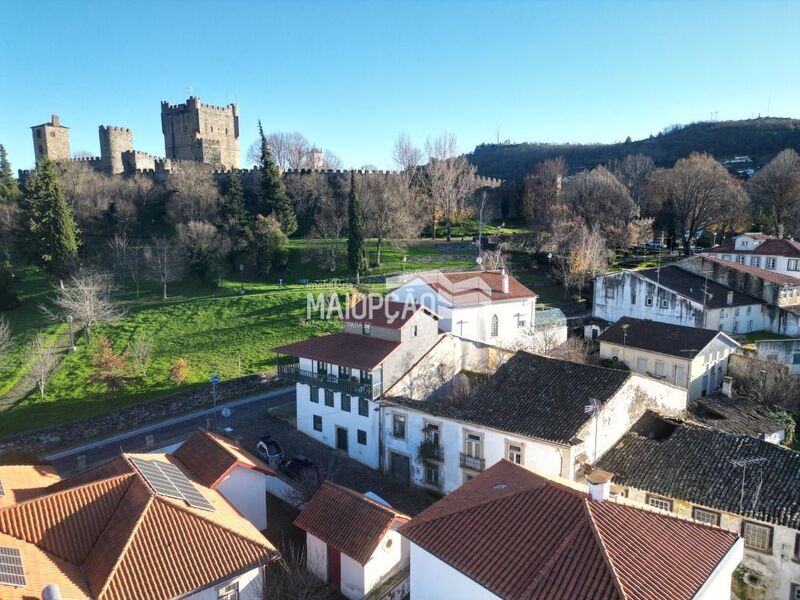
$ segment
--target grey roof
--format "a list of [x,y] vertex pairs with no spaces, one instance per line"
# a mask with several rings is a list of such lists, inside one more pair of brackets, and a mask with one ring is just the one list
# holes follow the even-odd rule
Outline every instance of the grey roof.
[[700,304],[703,304],[703,296],[706,289],[709,295],[706,301],[706,307],[714,309],[728,307],[727,296],[729,291],[733,291],[733,301],[730,306],[737,306],[757,304],[765,304],[763,300],[747,295],[713,281],[686,271],[675,265],[668,265],[659,269],[655,268],[640,270],[634,272],[671,290]]
[[404,398],[386,398],[389,402],[405,406],[430,414],[485,426],[519,435],[567,444],[574,443],[574,438],[589,418],[584,410],[590,398],[595,398],[602,404],[615,395],[632,375],[627,371],[605,368],[536,355],[520,351],[499,368],[491,378],[460,405],[456,406],[435,400],[416,401]]
[[[693,358],[718,336],[728,337],[718,331],[671,324],[628,317],[623,317],[598,337],[599,341],[622,345],[684,358]],[[730,343],[738,345],[731,339]]]
[[756,436],[760,434],[772,434],[786,428],[785,423],[765,406],[741,396],[735,397],[730,397],[718,392],[708,396],[699,398],[689,407],[688,420],[697,423],[733,433]]
[[[634,426],[598,463],[598,468],[612,472],[616,483],[734,514],[796,529],[800,528],[800,453],[750,436],[724,432],[702,426],[665,420],[648,411]],[[764,459],[759,463],[751,463],[745,469],[736,462],[748,459]]]

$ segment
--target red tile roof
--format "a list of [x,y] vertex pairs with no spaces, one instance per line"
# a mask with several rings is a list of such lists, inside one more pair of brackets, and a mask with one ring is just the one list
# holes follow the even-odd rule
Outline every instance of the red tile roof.
[[267,475],[275,475],[275,472],[262,461],[223,436],[203,429],[198,429],[172,454],[195,475],[197,480],[207,487],[213,489],[237,467],[241,467],[261,472]]
[[400,329],[416,314],[421,310],[429,314],[434,318],[439,319],[429,308],[419,305],[395,301],[388,301],[370,308],[368,301],[364,300],[347,311],[343,319],[344,321],[365,324],[373,326],[394,329]]
[[612,501],[594,502],[583,492],[540,476],[504,459],[436,503],[398,531],[408,539],[501,597],[511,599],[555,599],[592,598],[648,600],[656,597],[666,599],[691,599],[739,537],[734,533],[660,513]]
[[[218,493],[196,484],[197,491],[214,507],[213,511],[192,508],[183,501],[156,494],[125,455],[74,477],[60,481],[28,500],[0,507],[0,545],[20,550],[28,582],[23,588],[0,585],[0,597],[4,600],[25,600],[38,596],[45,584],[58,583],[65,598],[95,600],[159,600],[181,596],[209,586],[226,577],[263,565],[277,557],[276,549]],[[150,460],[171,462],[192,479],[192,475],[180,462],[165,455],[148,454],[139,456]]]
[[753,249],[736,249],[734,240],[706,250],[703,254],[712,253],[730,253],[781,256],[795,258],[800,257],[800,243],[793,240],[773,238],[760,234],[746,234],[752,237],[765,240]]
[[794,277],[773,271],[742,264],[708,255],[701,255],[703,260],[707,260],[733,270],[749,274],[761,279],[780,285],[791,286],[800,286],[800,278]]
[[345,333],[335,333],[316,337],[272,349],[277,353],[337,364],[361,370],[371,370],[378,366],[396,349],[400,346],[400,342],[389,341],[364,335]]
[[407,522],[409,517],[350,489],[325,481],[294,522],[295,526],[313,535],[332,547],[363,565],[367,563],[383,537],[393,525]]
[[517,280],[513,275],[507,274],[509,284],[507,293],[502,292],[502,272],[498,270],[481,271],[439,272],[422,274],[418,277],[426,282],[429,286],[455,305],[461,306],[538,297],[536,293],[529,289]]

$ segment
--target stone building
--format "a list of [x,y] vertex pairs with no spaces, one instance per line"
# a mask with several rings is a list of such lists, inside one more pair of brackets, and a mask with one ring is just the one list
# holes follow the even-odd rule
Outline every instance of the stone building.
[[165,141],[165,154],[168,159],[188,160],[221,166],[226,169],[239,168],[240,161],[239,138],[239,122],[238,105],[230,104],[224,107],[202,104],[199,97],[192,96],[183,104],[174,105],[164,101],[161,106],[162,129]]
[[31,127],[35,154],[35,160],[37,164],[47,158],[54,160],[70,160],[69,128],[62,126],[58,115],[53,114],[50,122]]
[[128,128],[101,125],[99,128],[99,137],[102,169],[105,173],[112,174],[119,174],[124,172],[123,153],[133,151],[133,138],[132,131]]

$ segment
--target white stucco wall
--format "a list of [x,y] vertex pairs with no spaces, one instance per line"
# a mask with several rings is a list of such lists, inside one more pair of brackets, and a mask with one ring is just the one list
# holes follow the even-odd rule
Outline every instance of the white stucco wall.
[[267,528],[267,507],[266,503],[267,483],[269,476],[257,471],[238,466],[234,471],[219,484],[216,489],[245,517],[260,531]]
[[257,567],[237,577],[234,577],[219,584],[184,597],[187,600],[218,600],[218,589],[233,582],[238,581],[239,585],[239,594],[240,600],[263,600],[263,585],[261,573],[261,568]]
[[743,542],[740,538],[720,562],[694,597],[694,600],[718,600],[729,599],[731,596],[731,584],[733,572],[742,560],[743,556]]
[[340,563],[341,561],[341,581],[340,590],[343,595],[351,600],[358,600],[365,594],[364,567],[356,561],[344,554],[341,554]]
[[387,532],[363,569],[364,584],[364,594],[368,593],[375,587],[384,581],[387,576],[403,564],[407,563],[409,559],[409,542],[394,530]]
[[310,533],[306,532],[306,567],[310,572],[323,581],[327,581],[327,545],[322,541]]
[[501,598],[415,544],[411,543],[410,548],[410,574],[411,600],[441,600],[445,599],[496,600]]

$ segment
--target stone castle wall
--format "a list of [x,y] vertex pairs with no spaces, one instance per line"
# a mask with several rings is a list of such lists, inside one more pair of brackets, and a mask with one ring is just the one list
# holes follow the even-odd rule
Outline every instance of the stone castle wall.
[[47,157],[53,160],[70,160],[69,129],[60,125],[57,115],[53,115],[53,119],[50,123],[46,123],[38,126],[32,127],[32,132],[35,155],[35,160],[37,164]]
[[161,103],[162,130],[165,140],[165,156],[169,159],[188,160],[216,165],[226,169],[238,168],[240,163],[239,136],[239,121],[238,108],[235,104],[219,107],[200,103],[199,97],[190,97],[186,103],[175,105],[165,102]]
[[119,174],[124,172],[123,153],[133,151],[133,136],[131,130],[128,128],[109,126],[99,126],[99,137],[102,167],[103,171],[110,174]]

